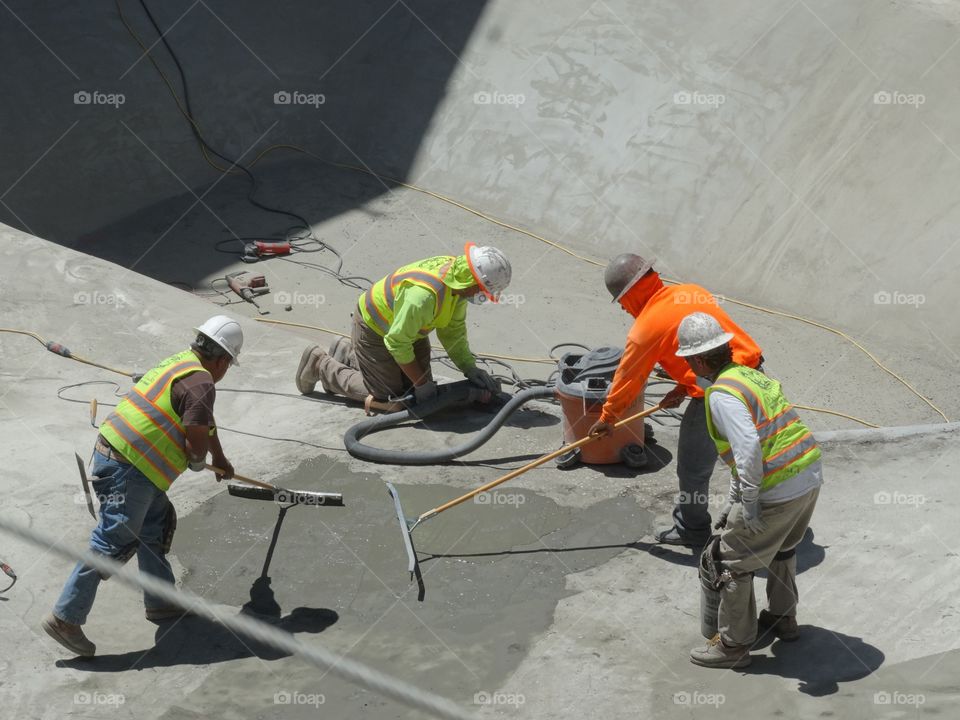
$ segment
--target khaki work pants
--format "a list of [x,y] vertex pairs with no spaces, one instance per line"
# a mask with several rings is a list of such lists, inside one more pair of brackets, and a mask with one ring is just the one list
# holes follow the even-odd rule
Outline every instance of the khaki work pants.
[[[383,338],[367,326],[358,310],[354,312],[350,341],[340,340],[333,354],[322,358],[319,363],[317,369],[323,387],[334,393],[362,402],[370,395],[380,402],[404,395],[412,385],[384,344]],[[430,363],[430,344],[428,338],[421,338],[414,343],[415,358],[428,380],[432,379]]]
[[800,497],[778,504],[762,506],[761,517],[767,527],[761,534],[753,535],[743,525],[742,505],[736,505],[721,536],[720,557],[722,565],[732,573],[733,579],[721,590],[718,617],[718,629],[726,645],[749,645],[757,639],[757,613],[753,582],[753,573],[766,567],[768,574],[766,589],[769,611],[776,615],[795,616],[798,599],[796,583],[796,558],[793,552],[786,558],[777,558],[778,554],[794,550],[800,543],[810,522],[819,494],[819,487]]

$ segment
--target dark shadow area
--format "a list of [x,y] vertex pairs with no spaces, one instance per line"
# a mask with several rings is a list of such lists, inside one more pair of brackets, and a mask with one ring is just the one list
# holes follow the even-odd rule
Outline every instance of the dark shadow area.
[[799,681],[798,691],[817,698],[838,693],[840,683],[859,680],[872,674],[884,663],[885,656],[882,651],[859,638],[816,626],[800,625],[800,639],[793,642],[785,643],[768,636],[754,647],[771,646],[773,657],[754,654],[753,663],[741,671],[748,674],[773,675]]
[[622,463],[606,464],[588,464],[590,468],[609,478],[617,478],[626,479],[647,474],[655,473],[667,467],[673,459],[673,454],[667,449],[653,440],[645,445],[647,464],[640,468],[632,468]]
[[[667,545],[648,541],[639,540],[620,544],[611,544],[587,546],[557,547],[543,547],[513,550],[502,550],[480,553],[422,554],[421,564],[426,564],[435,559],[448,558],[470,558],[499,557],[545,553],[556,554],[613,549],[634,549],[674,564],[694,568],[698,565],[701,549]],[[817,545],[813,541],[813,531],[809,528],[801,543],[797,548],[797,571],[798,575],[822,563],[825,558],[826,547]],[[765,577],[765,571],[759,571],[757,577]]]
[[[276,660],[290,655],[251,639],[239,637],[231,630],[205,618],[189,616],[158,624],[154,648],[113,655],[100,655],[92,660],[76,659],[58,662],[58,666],[102,672],[122,672],[127,670],[188,664],[203,665],[256,656],[264,660]],[[289,506],[280,506],[260,575],[250,588],[250,599],[242,606],[241,613],[253,616],[289,633],[319,633],[337,622],[340,617],[335,610],[298,607],[285,616],[273,593],[269,570]]]
[[[77,658],[58,662],[56,666],[94,672],[124,672],[129,670],[189,665],[205,665],[252,657],[268,660],[275,660],[289,656],[287,653],[247,638],[239,637],[227,628],[201,617],[187,617],[180,620],[160,624],[157,628],[154,647],[118,654],[99,655],[89,660]],[[339,620],[338,612],[330,609],[299,607],[283,617],[272,621],[261,618],[280,629],[294,634],[322,632]]]
[[[297,145],[326,160],[374,170],[404,180],[486,3],[480,0],[449,3],[438,0],[360,0],[346,4],[294,1],[277,6],[244,0],[143,0],[110,0],[68,8],[12,0],[5,48],[16,61],[6,76],[4,95],[11,107],[29,107],[29,112],[11,115],[0,143],[6,161],[0,171],[0,185],[9,189],[0,208],[0,221],[36,235],[127,266],[140,257],[136,270],[164,281],[181,280],[189,285],[237,260],[237,255],[219,253],[213,245],[222,239],[229,254],[241,249],[235,237],[280,238],[296,220],[249,205],[250,180],[242,175],[225,176],[211,165],[230,166],[212,152],[207,162],[177,101],[131,32],[145,45],[215,151],[248,164],[270,145]],[[388,191],[391,183],[288,150],[276,150],[252,168],[258,179],[257,202],[297,213],[314,225],[364,204]],[[299,255],[330,266],[330,253]],[[146,252],[162,237],[164,252]]]

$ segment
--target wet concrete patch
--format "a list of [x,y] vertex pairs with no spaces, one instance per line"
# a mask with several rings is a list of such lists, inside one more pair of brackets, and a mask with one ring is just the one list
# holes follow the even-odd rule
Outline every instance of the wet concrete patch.
[[[400,526],[384,484],[375,474],[354,474],[338,463],[315,459],[276,481],[287,488],[343,492],[345,508],[294,507],[285,516],[266,578],[261,575],[279,509],[273,503],[231,497],[224,491],[181,520],[174,550],[186,571],[183,584],[213,601],[257,610],[283,626],[291,617],[337,619],[320,627],[300,626],[301,631],[320,632],[325,645],[468,704],[478,692],[494,692],[522,660],[533,640],[550,626],[557,603],[567,595],[566,575],[606,563],[651,529],[652,516],[629,498],[610,498],[579,511],[568,509],[541,495],[506,485],[478,501],[471,501],[427,521],[415,531],[426,591],[424,602],[416,602],[417,585],[409,583]],[[401,708],[294,660],[264,663],[252,660],[218,667],[169,717],[184,717],[215,702],[221,717],[315,717],[317,708],[282,702],[288,697],[323,695],[324,710],[337,716],[416,717]],[[398,486],[406,514],[413,516],[461,494],[465,489],[439,485]],[[255,649],[239,657],[276,658]],[[205,627],[197,628],[196,643],[204,643]]]

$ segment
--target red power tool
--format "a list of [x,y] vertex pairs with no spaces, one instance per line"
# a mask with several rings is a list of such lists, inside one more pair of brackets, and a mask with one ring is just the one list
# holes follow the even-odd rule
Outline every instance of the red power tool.
[[244,300],[255,306],[261,314],[267,314],[267,312],[262,311],[254,298],[257,296],[269,293],[270,289],[267,285],[264,274],[256,274],[246,271],[239,271],[225,276],[225,279],[231,289]]
[[264,241],[259,240],[245,244],[241,260],[246,263],[252,263],[273,257],[287,255],[291,253],[291,244],[287,241]]

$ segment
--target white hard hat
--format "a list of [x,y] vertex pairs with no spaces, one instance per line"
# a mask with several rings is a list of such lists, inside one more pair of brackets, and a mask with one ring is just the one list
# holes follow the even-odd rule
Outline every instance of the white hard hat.
[[512,273],[511,265],[505,256],[499,249],[488,246],[479,247],[474,244],[467,242],[464,251],[472,274],[486,297],[493,302],[497,302],[500,294],[506,289],[510,282]]
[[675,354],[680,357],[687,357],[701,354],[722,346],[730,341],[735,335],[724,331],[718,321],[711,315],[702,312],[698,312],[686,316],[679,325],[678,334],[679,349]]
[[232,359],[232,364],[239,365],[238,356],[243,344],[243,332],[238,322],[224,315],[217,315],[209,319],[193,330],[211,339],[228,353]]

